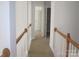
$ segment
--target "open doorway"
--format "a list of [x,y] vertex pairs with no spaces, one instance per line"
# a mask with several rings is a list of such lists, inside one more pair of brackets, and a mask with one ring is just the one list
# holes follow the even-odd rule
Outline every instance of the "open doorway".
[[44,8],[40,6],[36,6],[35,9],[35,37],[38,36],[43,36],[44,35],[43,32],[44,27],[43,29],[44,23]]
[[51,8],[47,8],[47,32],[46,33],[47,37],[50,37],[50,22],[51,12]]

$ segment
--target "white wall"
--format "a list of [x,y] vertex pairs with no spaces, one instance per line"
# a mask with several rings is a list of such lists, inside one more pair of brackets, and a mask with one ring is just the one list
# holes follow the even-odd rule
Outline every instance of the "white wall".
[[19,1],[17,2],[16,3],[16,34],[17,36],[15,37],[18,37],[20,33],[24,30],[25,27],[27,27],[27,2]]
[[53,49],[54,45],[53,47],[54,43],[53,41],[54,39],[53,40],[54,36],[54,30],[53,32],[54,26],[54,18],[55,14],[54,16],[55,9],[54,11],[55,7],[55,2],[51,2],[51,19],[50,24],[51,22],[50,27],[50,43],[49,44],[52,51],[54,52],[54,47]]
[[[27,24],[29,27],[29,24],[33,23],[31,22],[32,18],[32,2],[30,1],[28,1],[28,7],[27,5],[28,9],[27,7],[28,11],[27,9],[28,13],[27,17],[28,15],[27,19],[28,18]],[[32,34],[32,28],[30,28],[32,27],[28,28],[27,37],[28,35],[27,42],[27,48],[28,46],[27,50],[31,49],[30,48],[32,37],[31,38]]]
[[16,17],[15,10],[16,12],[15,6],[15,2],[11,2],[9,3],[10,5],[10,10],[9,8],[10,12],[10,16],[9,14],[10,18],[10,42],[11,52],[11,56],[16,56]]
[[[18,38],[19,34],[21,34],[24,30],[25,27],[26,29],[29,24],[30,22],[31,24],[31,17],[30,19],[31,15],[31,11],[30,13],[31,9],[30,10],[31,7],[31,5],[29,5],[28,6],[30,6],[30,8],[28,7],[30,11],[27,13],[27,8],[27,2],[10,2],[6,1],[8,2],[0,2],[0,22],[1,20],[0,25],[0,29],[1,27],[0,34],[0,44],[1,42],[0,49],[0,56],[2,54],[2,50],[5,48],[9,48],[10,50],[10,54],[12,55],[9,55],[13,57],[16,56],[22,57],[20,56],[24,57],[22,56],[28,56],[28,48],[30,48],[26,45],[30,45],[31,42],[31,35],[30,36],[31,32],[31,28],[28,29],[30,29],[28,33],[29,35],[29,41],[28,42],[30,42],[30,43],[27,43],[27,38],[27,33],[23,36],[21,40],[17,45],[17,47],[16,46],[16,38]],[[27,17],[28,17],[29,21],[27,21]],[[16,48],[17,49],[17,53],[16,50]],[[28,14],[29,16],[26,15]]]
[[[28,24],[27,26],[27,0],[26,2],[22,1],[18,1],[17,3],[16,1],[16,38],[20,36],[19,35],[23,32],[26,27],[27,29]],[[26,56],[28,56],[27,52],[28,54],[27,47],[27,33],[25,34],[24,35],[17,45],[17,56],[21,57]]]
[[[51,2],[51,8],[52,8],[51,12],[52,11],[52,14],[51,14],[52,16],[51,16],[51,21],[54,20],[54,24],[53,25],[51,25],[51,28],[53,30],[52,26],[56,27],[62,31],[67,33],[70,33],[72,37],[74,38],[75,41],[78,42],[79,40],[78,38],[79,38],[79,36],[78,35],[79,33],[78,32],[79,32],[78,28],[79,29],[79,27],[78,27],[78,19],[79,19],[79,7],[78,6],[79,6],[79,2],[55,2],[55,6],[53,6],[53,2]],[[51,39],[50,40],[52,40],[52,43],[50,43],[50,45],[53,43],[53,40],[54,40],[54,49],[53,46],[50,47],[53,48],[55,53],[54,54],[55,54],[55,56],[64,56],[64,55],[61,55],[61,50],[63,50],[63,49],[61,49],[61,46],[60,45],[65,45],[66,44],[65,41],[62,41],[64,39],[59,36],[58,34],[55,34],[55,36],[53,36],[53,34],[52,34],[53,32],[51,32]],[[53,12],[53,8],[54,8],[54,12]],[[64,42],[62,43],[62,42]],[[53,15],[54,15],[54,16]],[[53,23],[53,22],[52,23]],[[53,37],[52,37],[53,36]],[[61,40],[60,39],[61,39]],[[50,41],[51,42],[51,41]],[[58,47],[58,48],[57,48]],[[57,53],[56,53],[57,52]]]
[[47,8],[51,8],[51,1],[44,1],[45,7]]
[[[20,2],[16,2],[16,38],[23,32],[26,27],[27,29],[27,25],[28,27],[30,23],[31,25],[31,9],[32,11],[31,6],[31,1],[18,1]],[[28,56],[28,50],[30,49],[31,39],[32,39],[31,36],[31,28],[32,27],[28,28],[28,32],[25,34],[24,35],[21,39],[17,45],[17,56],[19,57],[23,57]]]
[[[14,2],[8,2],[8,1],[7,2],[0,2],[0,43],[2,44],[0,45],[0,51],[2,53],[2,51],[4,48],[9,48],[10,49],[11,55],[10,56],[16,56],[15,26],[14,23],[15,23],[15,18],[12,17],[15,17],[15,14],[14,13],[15,13],[15,10],[14,9],[15,9],[14,7],[16,6],[14,5],[15,3]],[[14,8],[14,9],[11,8]],[[14,43],[14,45],[13,44]],[[13,12],[14,12],[14,13]],[[12,18],[13,18],[13,19]],[[11,42],[12,42],[12,43]]]

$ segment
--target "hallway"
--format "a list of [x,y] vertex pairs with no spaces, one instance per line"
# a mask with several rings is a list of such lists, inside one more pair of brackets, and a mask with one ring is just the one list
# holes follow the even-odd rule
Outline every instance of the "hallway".
[[[79,57],[79,25],[79,2],[77,1],[59,1],[0,1],[0,21],[1,19],[0,26],[0,44],[1,42],[0,49],[0,57]],[[50,37],[51,38],[46,38],[46,37]]]
[[36,36],[36,38],[32,40],[31,46],[29,51],[28,54],[29,57],[53,57],[54,56],[49,46],[49,39],[45,39],[45,38],[40,36]]

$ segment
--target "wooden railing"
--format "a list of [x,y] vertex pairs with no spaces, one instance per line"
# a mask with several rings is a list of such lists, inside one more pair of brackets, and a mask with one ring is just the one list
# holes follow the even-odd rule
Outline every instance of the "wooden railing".
[[66,39],[67,35],[63,33],[56,28],[54,28],[54,32],[58,32],[62,37]]
[[[3,49],[2,54],[0,57],[9,57],[10,55],[10,50],[8,48],[4,48],[6,49]],[[26,32],[27,32],[28,28],[32,25],[30,23],[29,26],[26,28],[24,30],[18,38],[17,38],[16,42],[18,45],[18,43]]]
[[54,31],[55,32],[59,33],[62,37],[66,39],[66,44],[67,42],[66,49],[66,57],[68,57],[69,53],[69,44],[71,43],[75,48],[79,49],[79,44],[73,40],[71,36],[70,37],[70,33],[67,33],[65,34],[59,30],[58,30],[55,26]]
[[27,32],[27,28],[25,28],[23,32],[21,34],[16,40],[17,45],[18,43],[26,32]]
[[29,26],[27,28],[31,27],[31,24],[29,24]]
[[18,45],[18,43],[26,32],[28,31],[28,29],[31,25],[30,23],[29,26],[26,28],[24,30],[21,34],[16,40],[17,40],[16,42]]
[[8,48],[4,48],[6,49],[3,49],[2,54],[0,57],[9,57],[10,55],[10,50]]

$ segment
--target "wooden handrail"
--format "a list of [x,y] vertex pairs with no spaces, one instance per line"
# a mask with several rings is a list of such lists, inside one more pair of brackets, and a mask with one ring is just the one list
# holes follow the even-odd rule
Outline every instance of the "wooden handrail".
[[55,27],[54,30],[54,32],[58,32],[62,37],[67,38],[67,35],[63,33],[60,31]]
[[8,48],[4,48],[6,49],[3,49],[2,54],[0,57],[9,57],[10,55],[10,50]]
[[[73,40],[71,36],[70,37],[70,33],[68,33],[68,41],[74,45],[75,47],[79,48],[79,44]],[[60,31],[59,31],[55,26],[54,31],[59,33],[59,34],[65,38],[67,38],[67,35],[63,33]]]
[[17,38],[16,42],[18,45],[18,43],[26,32],[27,32],[27,28],[25,28],[21,35]]
[[79,49],[79,44],[75,41],[73,40],[71,36],[69,36],[69,42],[73,44],[75,47]]
[[26,28],[24,30],[21,34],[16,40],[17,45],[18,43],[26,32],[27,32],[28,28],[32,25],[30,23],[29,26]]
[[29,24],[28,28],[31,27],[31,24]]

